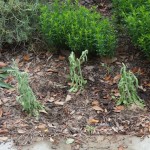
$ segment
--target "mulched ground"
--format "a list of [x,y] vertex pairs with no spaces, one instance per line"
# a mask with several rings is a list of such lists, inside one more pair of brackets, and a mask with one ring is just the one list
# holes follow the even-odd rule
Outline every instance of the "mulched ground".
[[[14,89],[8,90],[0,87],[0,106],[2,114],[0,118],[0,135],[1,139],[13,138],[13,139],[17,145],[22,145],[31,144],[35,137],[48,138],[52,141],[58,139],[59,136],[62,136],[74,138],[77,143],[82,143],[87,134],[98,135],[102,134],[106,135],[115,134],[130,134],[140,136],[144,136],[150,133],[150,117],[149,113],[150,107],[150,61],[147,61],[145,57],[135,48],[130,44],[130,40],[125,38],[120,38],[119,47],[117,48],[115,57],[108,59],[110,58],[89,57],[88,62],[84,63],[82,67],[83,74],[87,82],[84,90],[76,93],[69,93],[68,91],[70,87],[68,59],[69,52],[65,50],[58,54],[47,52],[36,52],[36,53],[23,50],[22,49],[13,51],[4,49],[1,53],[0,60],[10,65],[12,64],[12,59],[17,61],[20,70],[28,72],[30,77],[30,84],[39,101],[44,105],[47,113],[41,112],[38,121],[36,118],[28,116],[24,111],[23,113],[21,106],[15,101],[18,94],[16,90],[17,84],[13,77],[9,77],[6,81],[14,86]],[[145,101],[146,106],[143,110],[135,106],[131,106],[129,109],[122,106],[116,106],[116,102],[119,97],[119,94],[117,86],[118,81],[120,78],[120,69],[122,66],[122,62],[126,64],[129,69],[136,75],[139,80],[140,87],[138,93],[141,98]]]

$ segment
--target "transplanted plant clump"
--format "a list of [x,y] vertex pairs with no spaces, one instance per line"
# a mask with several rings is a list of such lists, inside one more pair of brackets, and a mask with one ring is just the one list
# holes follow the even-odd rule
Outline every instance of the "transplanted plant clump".
[[10,71],[13,76],[15,76],[18,82],[18,91],[20,96],[17,97],[17,101],[22,105],[23,109],[23,110],[32,115],[37,116],[39,115],[39,111],[44,109],[44,106],[37,101],[36,98],[36,97],[31,88],[29,84],[29,78],[27,73],[25,72],[20,72],[17,66],[14,63],[14,65]]
[[81,89],[83,89],[84,85],[88,82],[85,80],[84,80],[81,69],[81,64],[87,60],[87,58],[88,50],[84,50],[86,51],[83,51],[80,57],[81,58],[76,58],[74,52],[71,53],[69,57],[70,69],[71,86],[71,89],[68,91],[72,92],[76,92]]
[[142,99],[141,100],[137,93],[138,84],[138,80],[135,75],[131,72],[126,70],[126,67],[123,63],[123,67],[121,69],[121,78],[118,85],[119,90],[120,94],[120,98],[117,103],[117,105],[124,104],[124,105],[128,105],[135,104],[139,106],[144,107],[144,103]]
[[40,22],[41,20],[41,28],[47,40],[50,45],[55,46],[59,48],[69,48],[71,51],[78,52],[82,53],[83,49],[88,49],[89,53],[93,53],[102,56],[108,55],[111,56],[114,54],[114,50],[116,46],[116,40],[115,31],[111,23],[108,18],[103,17],[93,9],[94,10],[90,10],[82,6],[79,6],[78,2],[75,2],[75,4],[72,4],[70,0],[66,0],[65,2],[58,2],[58,0],[55,0],[49,7],[47,6],[42,6],[41,9]]

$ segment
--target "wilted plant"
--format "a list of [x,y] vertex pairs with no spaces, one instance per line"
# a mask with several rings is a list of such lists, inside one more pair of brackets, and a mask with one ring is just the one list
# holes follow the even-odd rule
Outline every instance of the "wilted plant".
[[135,75],[131,72],[126,70],[126,67],[124,63],[123,66],[121,69],[121,78],[118,85],[119,90],[120,94],[120,97],[117,103],[117,105],[123,104],[126,105],[135,104],[139,106],[144,107],[144,103],[142,99],[141,100],[137,93],[138,84],[138,80]]
[[80,89],[82,89],[84,85],[85,85],[87,81],[85,80],[84,80],[81,69],[81,64],[86,61],[87,61],[87,58],[88,50],[84,50],[86,51],[83,51],[80,57],[81,58],[76,58],[74,52],[71,53],[69,57],[70,69],[70,77],[72,82],[71,85],[71,89],[68,91],[72,92],[76,92]]
[[23,110],[32,115],[37,116],[39,115],[39,111],[44,109],[44,106],[37,101],[36,98],[36,97],[31,88],[29,84],[29,78],[27,73],[25,72],[20,72],[18,67],[17,67],[15,63],[14,64],[11,70],[10,69],[10,73],[14,76],[15,76],[15,77],[18,82],[18,91],[20,96],[17,97],[17,101],[22,105],[23,109]]

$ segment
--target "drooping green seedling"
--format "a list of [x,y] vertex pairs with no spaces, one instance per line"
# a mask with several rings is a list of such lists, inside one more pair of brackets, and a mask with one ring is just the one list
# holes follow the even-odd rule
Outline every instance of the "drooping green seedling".
[[144,107],[144,103],[142,99],[141,100],[137,93],[138,84],[138,80],[134,74],[130,71],[127,71],[125,64],[123,64],[123,67],[121,69],[121,78],[118,85],[119,90],[120,94],[120,98],[117,102],[117,105],[123,104],[129,106],[127,105],[135,104],[141,107]]
[[71,89],[68,91],[73,92],[77,92],[79,90],[83,89],[84,85],[88,82],[85,80],[84,80],[81,69],[81,64],[86,61],[87,61],[87,58],[88,50],[84,50],[86,51],[83,51],[80,57],[81,58],[76,58],[74,52],[71,53],[69,57],[70,69],[70,73],[71,83],[72,81],[71,85]]
[[10,73],[14,76],[15,76],[16,79],[18,83],[18,87],[19,97],[18,95],[17,100],[22,106],[24,111],[25,111],[31,115],[33,115],[37,117],[38,117],[39,113],[39,111],[44,109],[44,106],[37,101],[36,98],[36,97],[31,88],[29,84],[29,78],[27,73],[25,72],[23,72],[19,71],[19,69],[15,63],[14,63],[11,70],[10,69]]

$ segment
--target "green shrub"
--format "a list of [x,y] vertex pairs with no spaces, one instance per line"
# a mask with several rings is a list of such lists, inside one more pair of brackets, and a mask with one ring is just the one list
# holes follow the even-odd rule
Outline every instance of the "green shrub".
[[24,0],[23,1],[19,0],[9,0],[6,2],[5,2],[1,0],[0,3],[0,48],[4,43],[8,43],[21,42],[26,41],[32,38],[32,33],[36,31],[37,29],[37,22],[38,14],[37,16],[38,10],[38,3],[34,2],[35,3],[28,2]]
[[[126,21],[128,32],[129,30],[129,35],[131,36],[132,40],[135,45],[140,47],[147,56],[150,57],[150,10],[149,12],[150,8],[148,11],[147,8],[143,5],[133,10],[132,14],[128,15],[125,16],[125,23]],[[150,6],[150,1],[149,3],[149,8]]]
[[66,48],[66,47],[73,51],[81,53],[83,49],[88,49],[90,54],[91,53],[95,53],[102,56],[106,55],[110,55],[111,57],[114,53],[114,51],[116,44],[116,39],[115,32],[112,25],[108,19],[102,17],[99,13],[95,12],[95,10],[89,10],[82,6],[78,6],[78,4],[77,3],[73,4],[68,0],[65,2],[59,3],[58,0],[54,0],[56,1],[49,6],[51,7],[45,6],[41,7],[41,14],[40,18],[42,31],[50,45],[56,46],[57,47]]
[[145,3],[146,3],[147,0],[112,0],[113,2],[113,6],[116,17],[118,17],[119,20],[117,21],[123,21],[123,15],[126,14],[131,14],[133,10],[133,9],[137,8]]
[[114,7],[115,11],[115,15],[121,20],[117,20],[121,23],[127,28],[128,32],[131,37],[132,42],[133,40],[134,45],[140,47],[143,52],[149,57],[150,57],[150,18],[149,20],[150,14],[150,1],[148,0],[113,0]]

